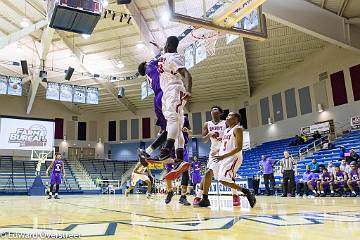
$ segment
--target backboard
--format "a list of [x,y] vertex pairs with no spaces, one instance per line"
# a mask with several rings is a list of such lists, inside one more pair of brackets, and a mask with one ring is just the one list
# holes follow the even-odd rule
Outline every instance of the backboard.
[[194,29],[203,28],[225,33],[238,35],[255,40],[264,40],[267,38],[266,19],[262,13],[261,6],[266,0],[167,0],[173,21],[180,22],[194,27]]
[[55,149],[53,148],[54,149],[36,148],[38,149],[33,149],[31,153],[31,160],[35,161],[39,161],[43,162],[48,161],[53,161],[55,158]]

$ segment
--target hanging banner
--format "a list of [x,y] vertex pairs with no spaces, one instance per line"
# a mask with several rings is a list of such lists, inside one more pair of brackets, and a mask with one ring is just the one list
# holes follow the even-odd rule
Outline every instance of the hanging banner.
[[310,126],[302,127],[300,130],[300,134],[306,135],[310,135],[317,131],[320,133],[329,133],[330,131],[330,124],[329,122],[325,122],[323,123],[315,124]]
[[351,126],[352,129],[356,129],[360,128],[360,116],[356,116],[352,117],[350,122]]

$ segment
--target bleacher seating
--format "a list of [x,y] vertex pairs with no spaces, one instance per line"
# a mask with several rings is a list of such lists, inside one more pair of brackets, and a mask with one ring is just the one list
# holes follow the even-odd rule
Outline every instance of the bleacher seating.
[[98,177],[102,178],[106,178],[110,180],[120,180],[123,173],[127,171],[130,167],[134,166],[134,164],[138,161],[118,161],[114,160],[94,159],[81,159],[80,161],[83,165],[91,177],[94,181]]
[[335,148],[330,150],[324,150],[315,152],[311,155],[307,156],[302,160],[298,162],[298,171],[299,173],[303,173],[305,171],[306,165],[310,163],[313,159],[317,159],[318,164],[324,164],[325,166],[331,161],[334,163],[339,161],[340,157],[340,146],[346,147],[345,148],[349,151],[350,149],[354,149],[355,151],[359,153],[360,151],[360,131],[351,131],[343,136],[343,137],[338,139],[334,142],[335,144]]
[[[14,193],[21,193],[26,194],[31,186],[35,178],[35,171],[37,162],[33,161],[27,161],[13,160],[13,157],[9,156],[0,156],[0,193],[5,193],[9,194]],[[81,190],[72,171],[66,161],[64,161],[66,177],[63,182],[60,186],[60,193],[66,193],[77,192]],[[41,168],[42,179],[44,184],[50,183],[50,176],[44,176],[45,171],[50,164],[50,162],[46,162]]]

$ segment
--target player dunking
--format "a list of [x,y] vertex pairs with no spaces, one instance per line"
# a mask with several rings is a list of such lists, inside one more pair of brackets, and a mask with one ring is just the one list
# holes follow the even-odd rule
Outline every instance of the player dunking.
[[[162,102],[163,106],[162,107],[163,113],[167,122],[166,131],[167,129],[167,138],[164,149],[162,147],[159,157],[159,161],[164,162],[171,160],[171,152],[174,147],[176,141],[179,143],[176,151],[177,157],[172,173],[176,172],[181,173],[185,171],[189,168],[189,164],[184,162],[181,158],[184,154],[184,138],[182,133],[180,135],[183,124],[183,108],[189,98],[190,98],[192,86],[192,77],[185,67],[184,57],[177,53],[177,49],[179,42],[178,38],[174,36],[170,36],[167,40],[164,49],[165,53],[159,58],[158,65],[158,70],[160,74],[160,86],[163,93]],[[176,176],[177,174],[172,175]]]
[[59,186],[62,182],[62,177],[65,177],[64,162],[63,163],[61,154],[57,154],[55,159],[50,165],[46,171],[46,176],[48,176],[49,171],[52,169],[50,184],[50,188],[49,197],[47,198],[51,199],[53,194],[54,186],[55,184],[55,199],[59,199],[58,194],[59,190]]
[[147,198],[151,198],[152,178],[153,180],[153,178],[150,171],[147,167],[142,166],[140,162],[138,162],[135,167],[131,176],[131,180],[129,188],[126,190],[125,195],[125,196],[129,196],[128,195],[133,188],[134,190],[134,188],[139,180],[146,182],[147,186],[147,192],[146,194]]
[[[211,180],[213,176],[217,181],[218,177],[218,172],[220,165],[216,160],[214,156],[218,154],[220,150],[222,138],[225,130],[227,127],[225,121],[220,119],[223,112],[222,108],[218,106],[213,106],[211,109],[212,120],[205,123],[203,129],[203,139],[205,143],[210,140],[211,142],[209,158],[207,165],[207,170],[206,174],[200,183],[200,187],[195,198],[194,197],[193,205],[196,206],[198,205],[201,199],[203,193],[203,189],[205,178],[207,178]],[[232,189],[233,195],[233,206],[240,206],[240,199],[238,195],[236,190]]]
[[[243,129],[238,125],[240,121],[240,116],[238,113],[230,112],[227,117],[226,120],[228,127],[225,131],[222,140],[220,150],[218,154],[214,154],[213,156],[219,163],[219,167],[217,173],[219,182],[226,186],[237,190],[243,192],[246,196],[248,200],[251,207],[255,207],[256,199],[253,193],[248,189],[235,184],[234,180],[235,174],[242,163]],[[208,198],[208,191],[212,180],[209,176],[205,176],[203,187],[203,197],[199,203],[199,207],[206,207],[210,206],[210,202]]]

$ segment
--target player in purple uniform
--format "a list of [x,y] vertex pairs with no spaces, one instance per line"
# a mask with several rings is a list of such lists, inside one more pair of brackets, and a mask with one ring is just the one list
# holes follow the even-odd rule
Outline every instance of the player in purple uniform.
[[307,185],[308,183],[308,189],[312,191],[313,192],[315,196],[318,196],[319,195],[317,191],[316,193],[316,188],[318,191],[317,184],[319,179],[319,175],[318,173],[314,173],[311,178],[308,182]]
[[[325,197],[326,190],[329,189],[332,184],[333,180],[333,175],[329,173],[327,168],[324,168],[323,170],[323,174],[321,175],[320,180],[319,186],[321,194],[320,195],[321,197]],[[333,194],[333,189],[331,193]]]
[[[179,203],[184,205],[188,206],[192,205],[187,201],[186,195],[187,189],[189,182],[189,171],[186,171],[182,173],[180,173],[178,171],[174,171],[173,166],[173,164],[165,164],[165,169],[169,171],[168,172],[165,177],[167,188],[168,193],[165,202],[166,204],[170,203],[171,200],[174,194],[173,191],[172,180],[177,178],[182,174],[181,187],[181,196],[179,200]],[[189,135],[193,135],[191,130],[190,125],[188,118],[184,115],[184,124],[182,130],[185,142],[184,147],[184,156],[180,156],[178,155],[182,153],[178,151],[176,153],[177,158],[182,157],[185,162],[189,162],[189,158],[188,149],[187,145],[189,141]],[[172,151],[171,157],[175,159],[175,151]]]
[[[150,154],[159,147],[166,141],[167,137],[166,124],[166,120],[163,114],[162,109],[162,101],[163,93],[160,86],[160,75],[158,69],[158,60],[153,58],[149,63],[145,62],[141,63],[138,68],[139,74],[143,76],[147,75],[147,79],[151,87],[154,92],[154,111],[157,118],[156,125],[160,127],[160,133],[157,139],[145,150],[139,149],[139,159],[142,160],[150,158]],[[142,161],[142,165],[147,165],[146,161]]]
[[194,160],[192,164],[192,182],[194,189],[197,187],[195,186],[201,182],[201,174],[200,172],[201,168],[201,164],[199,160],[195,157],[194,156]]
[[354,161],[350,163],[350,170],[348,174],[348,179],[347,184],[349,188],[351,191],[351,196],[356,198],[357,194],[354,189],[355,186],[358,186],[360,189],[360,174],[359,170],[356,165],[356,162]]
[[58,194],[59,190],[59,186],[62,182],[62,176],[65,177],[64,162],[61,160],[62,158],[61,154],[57,154],[55,159],[50,165],[46,171],[46,176],[48,176],[49,171],[52,169],[50,184],[50,188],[49,197],[47,198],[51,199],[53,194],[54,184],[55,186],[55,199],[59,199]]
[[[335,190],[336,193],[335,196],[342,196],[342,194],[346,192],[346,184],[345,184],[347,180],[347,174],[341,171],[339,165],[335,166],[335,172],[333,173],[334,177],[334,180],[333,185],[329,186],[332,188],[332,192]],[[333,193],[332,196],[334,196]],[[343,191],[340,191],[341,190]]]

